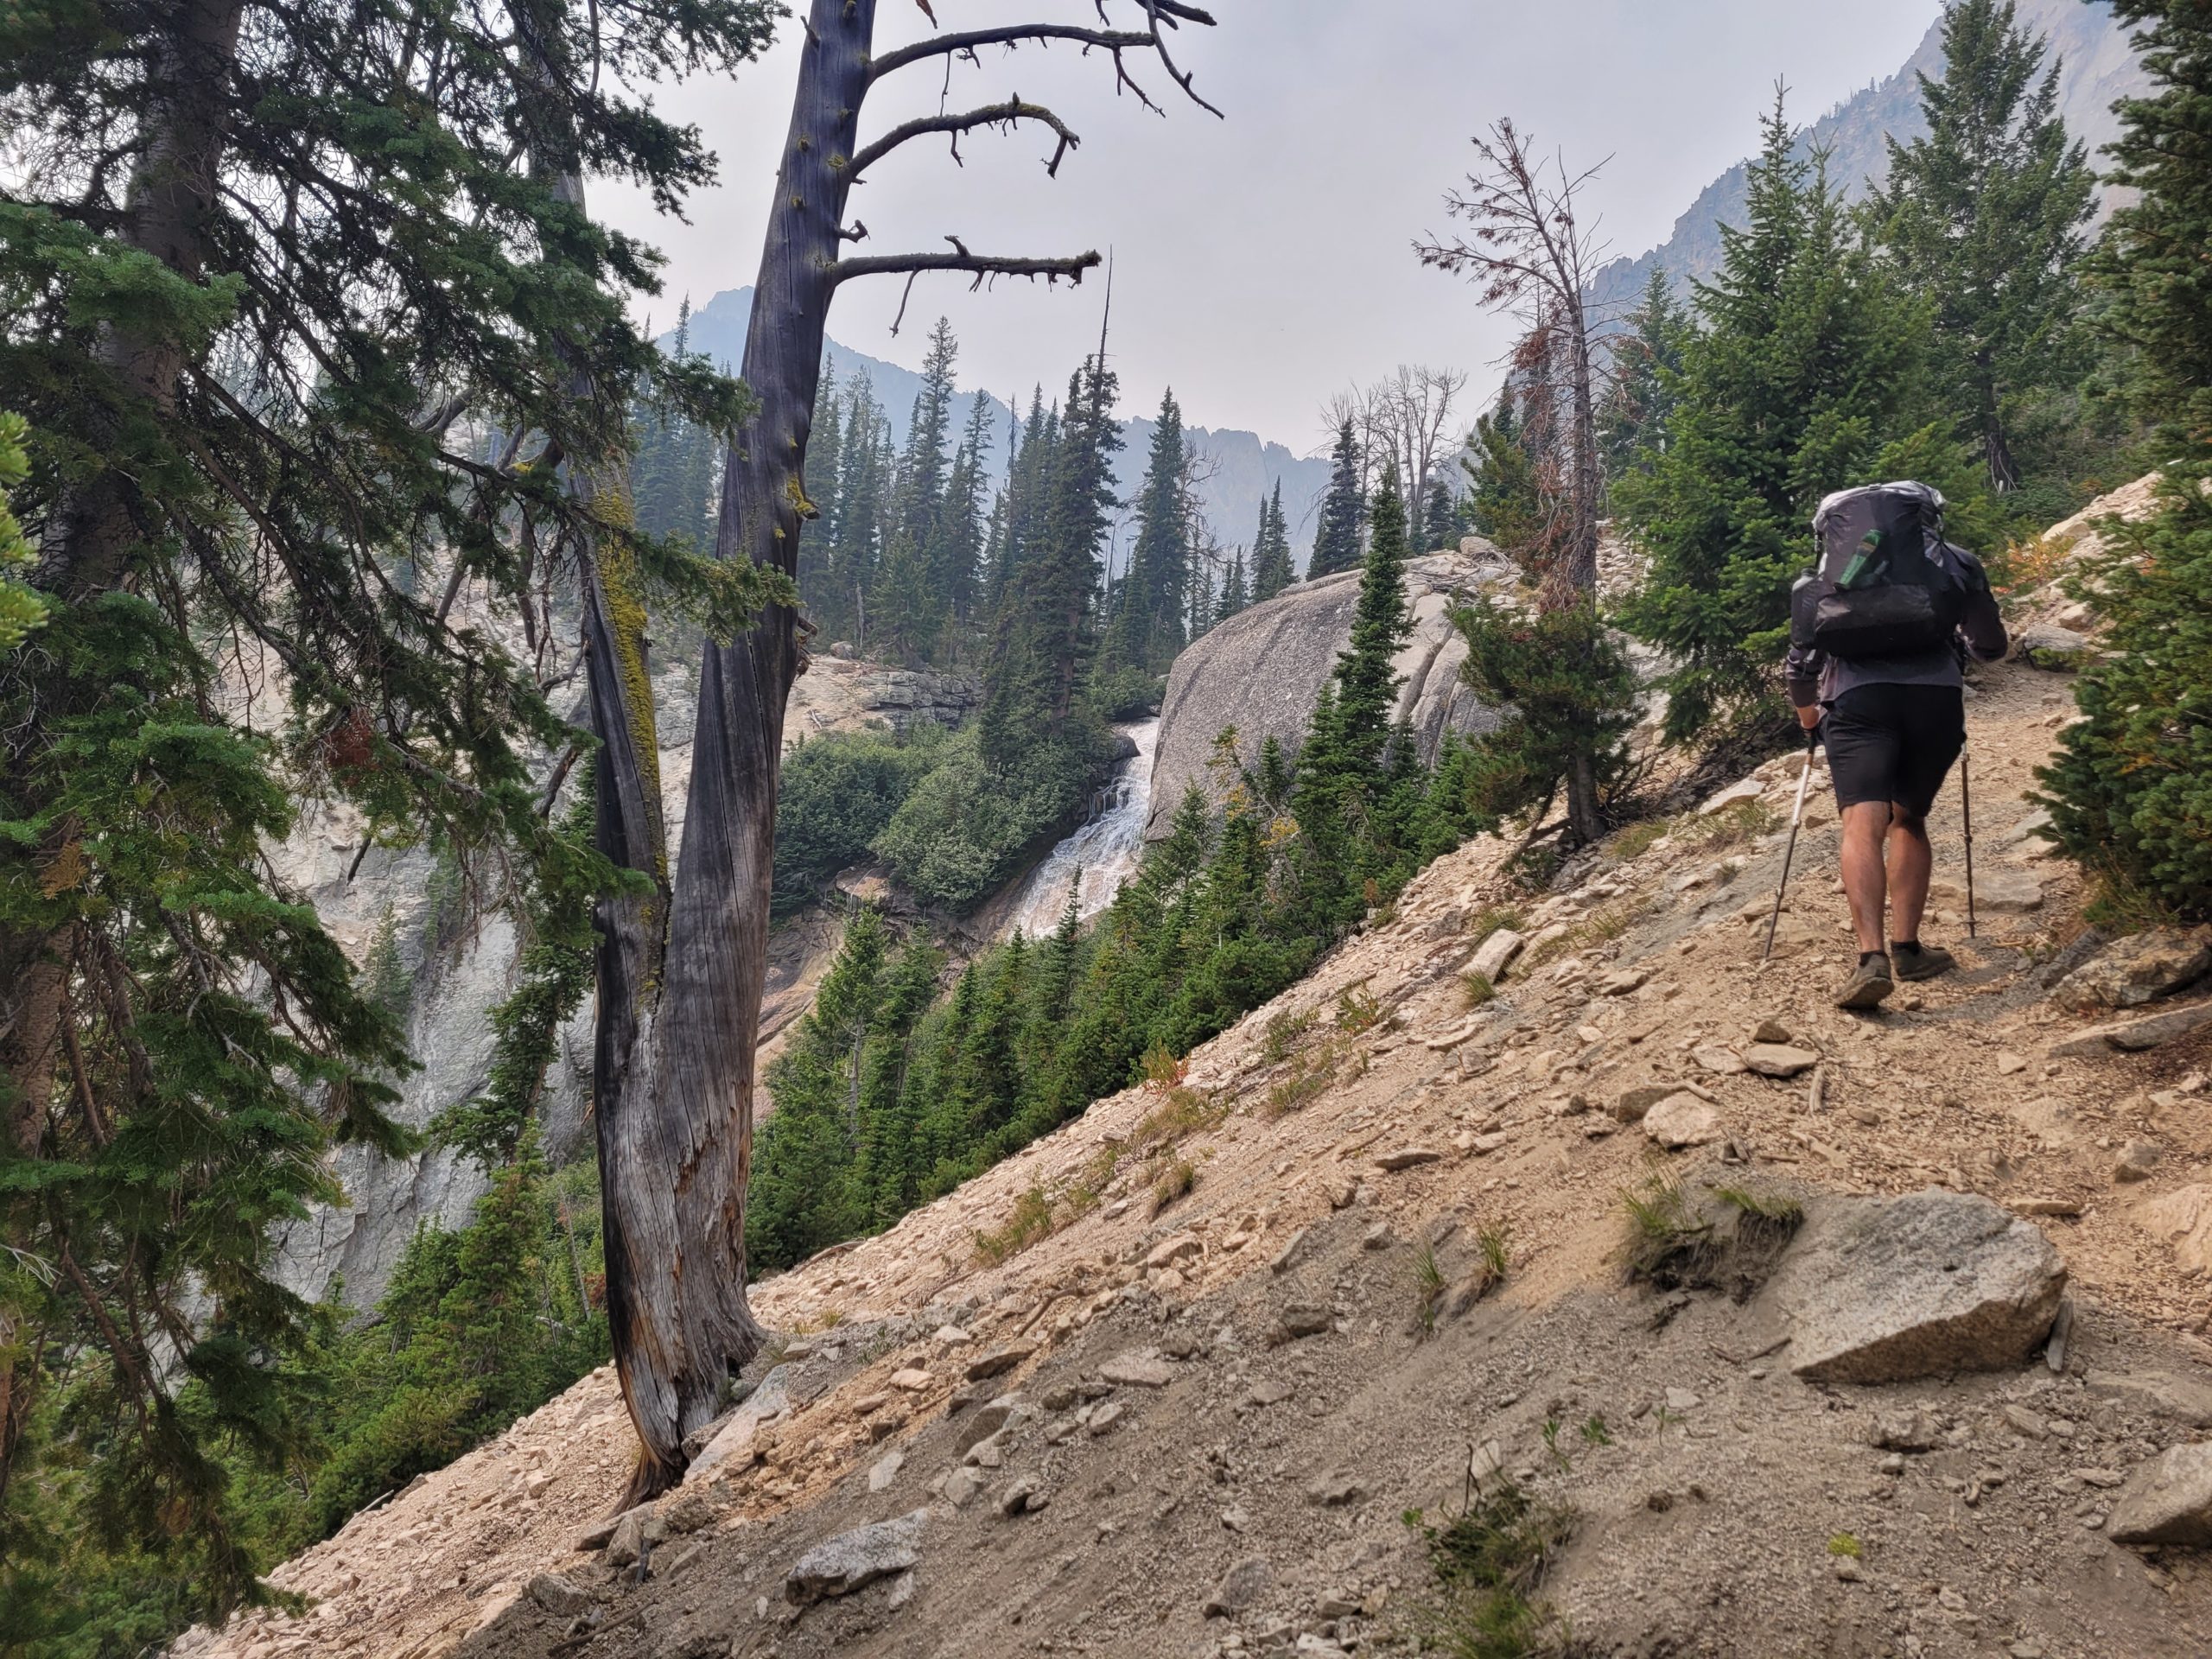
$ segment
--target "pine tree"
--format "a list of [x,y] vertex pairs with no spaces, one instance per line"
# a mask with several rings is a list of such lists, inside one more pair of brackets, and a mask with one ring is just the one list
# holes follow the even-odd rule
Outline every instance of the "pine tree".
[[1427,551],[1455,550],[1459,537],[1459,506],[1444,468],[1440,467],[1430,474],[1421,517],[1420,545]]
[[2082,145],[2069,141],[2057,110],[2060,67],[2040,41],[2017,25],[2013,0],[1955,0],[1941,24],[1947,67],[1941,81],[1919,74],[1920,100],[1930,132],[1906,145],[1889,139],[1890,178],[1867,203],[1875,232],[1910,293],[1925,301],[1933,320],[1931,370],[1961,436],[1974,443],[1996,490],[2010,490],[2022,481],[2016,425],[2023,399],[2077,379],[2082,365],[2074,324],[2080,303],[2076,271],[2094,207],[2095,181]]
[[2195,0],[2115,0],[2115,16],[2136,28],[2135,47],[2156,90],[2152,96],[2120,100],[2122,133],[2108,150],[2117,165],[2109,182],[2139,194],[2114,213],[2094,261],[2094,279],[2111,301],[2099,323],[2134,352],[2139,405],[2164,435],[2198,454],[2212,445],[2212,277],[2202,252],[2212,242],[2212,17]]
[[1189,527],[1190,508],[1184,483],[1187,454],[1180,411],[1171,389],[1165,392],[1157,415],[1144,478],[1136,499],[1138,525],[1127,572],[1116,590],[1113,624],[1106,659],[1109,665],[1128,665],[1149,673],[1162,673],[1185,641],[1185,600],[1193,575]]
[[1503,390],[1494,411],[1478,418],[1474,432],[1469,434],[1460,463],[1469,482],[1468,512],[1475,530],[1510,556],[1517,557],[1535,546],[1542,536],[1543,520],[1535,462],[1524,442],[1511,385]]
[[[630,413],[649,403],[711,431],[735,423],[739,389],[696,362],[665,359],[631,316],[654,266],[648,246],[594,228],[576,200],[584,156],[672,210],[709,167],[696,134],[654,113],[648,88],[678,65],[729,73],[766,43],[776,9],[746,0],[601,13],[567,2],[475,10],[187,0],[160,6],[32,2],[0,10],[0,91],[12,150],[54,161],[10,170],[0,213],[0,388],[29,427],[16,510],[37,554],[42,625],[0,669],[0,1601],[11,1620],[98,1589],[42,1579],[38,1559],[67,1538],[134,1557],[147,1577],[186,1587],[192,1617],[267,1595],[230,1465],[280,1470],[301,1444],[319,1321],[276,1274],[270,1223],[342,1197],[324,1154],[340,1141],[396,1154],[415,1141],[386,1116],[404,1035],[301,896],[272,879],[269,860],[312,790],[350,800],[379,847],[436,841],[525,872],[554,855],[535,758],[573,741],[526,651],[491,650],[428,589],[387,575],[432,559],[493,615],[546,625],[539,581],[603,553],[715,597],[719,624],[743,626],[771,589],[636,531],[626,502]],[[217,652],[289,697],[283,744],[219,691]],[[598,82],[594,35],[621,74]]]
[[1359,568],[1367,510],[1362,480],[1362,456],[1351,419],[1348,416],[1340,423],[1332,454],[1331,484],[1321,505],[1307,571],[1308,579]]
[[1678,396],[1677,379],[1681,371],[1684,345],[1694,325],[1675,297],[1672,281],[1665,271],[1654,267],[1638,305],[1628,315],[1629,330],[1612,341],[1613,378],[1599,414],[1600,442],[1608,480],[1617,480],[1632,470],[1648,472],[1668,443],[1668,424]]
[[1241,544],[1232,550],[1231,560],[1217,601],[1211,621],[1217,624],[1247,607],[1249,601],[1244,550]]
[[1251,600],[1256,603],[1274,598],[1295,580],[1290,543],[1281,499],[1281,485],[1278,480],[1269,497],[1262,502],[1258,534],[1253,550],[1251,577]]
[[1101,361],[1087,361],[1071,378],[1065,409],[1037,467],[1041,486],[1033,524],[1025,528],[1007,597],[996,620],[980,726],[984,757],[994,766],[1008,767],[1028,757],[1038,745],[1056,744],[1069,733],[1096,645],[1096,600],[1114,496],[1112,456],[1123,442],[1112,412],[1118,379]]
[[948,479],[941,521],[941,560],[948,613],[956,630],[957,643],[963,651],[977,624],[984,578],[984,560],[989,531],[985,510],[991,409],[989,396],[979,391],[974,397]]
[[1723,264],[1714,282],[1698,289],[1705,329],[1688,342],[1669,446],[1648,477],[1630,475],[1618,486],[1615,500],[1649,554],[1646,582],[1623,609],[1630,628],[1672,653],[1681,665],[1669,678],[1669,735],[1684,741],[1719,717],[1752,718],[1772,712],[1778,692],[1773,672],[1784,640],[1788,583],[1805,561],[1809,514],[1825,493],[1870,480],[1885,446],[1911,431],[1922,317],[1898,297],[1882,271],[1848,237],[1842,207],[1819,162],[1798,159],[1778,97],[1749,175],[1745,226],[1722,227]]
[[2172,0],[2120,0],[2115,12],[2139,29],[2133,39],[2154,87],[2152,95],[2122,101],[2115,181],[2141,193],[2117,213],[2094,262],[2096,282],[2112,300],[2102,321],[2139,354],[2138,399],[2167,451],[2160,512],[2148,522],[2111,526],[2106,558],[2076,576],[2078,595],[2093,599],[2105,623],[2101,652],[2076,683],[2082,718],[2063,728],[2056,757],[2039,775],[2050,791],[2050,837],[2101,879],[2099,903],[2121,921],[2148,910],[2195,923],[2212,919],[2212,282],[2203,255],[2212,240],[2212,11]]

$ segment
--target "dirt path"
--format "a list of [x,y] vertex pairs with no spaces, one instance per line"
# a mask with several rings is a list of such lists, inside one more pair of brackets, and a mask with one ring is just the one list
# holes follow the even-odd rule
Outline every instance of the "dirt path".
[[[2102,1536],[2111,1483],[2212,1418],[2205,1289],[2145,1212],[2212,1167],[2211,1030],[2143,1053],[2055,1058],[2050,1049],[2086,1023],[2052,1007],[2039,969],[2079,929],[2077,876],[2022,835],[2034,772],[2072,704],[2063,677],[2010,664],[1986,673],[1969,707],[1982,928],[1965,942],[1961,904],[1940,896],[1928,936],[1958,950],[1961,969],[1859,1017],[1828,1004],[1851,953],[1827,801],[1809,814],[1777,960],[1758,960],[1796,761],[1763,767],[1756,804],[1700,817],[1565,893],[1533,903],[1510,892],[1487,842],[1446,857],[1307,982],[1191,1056],[1179,1139],[1149,1160],[1129,1145],[1166,1097],[1131,1090],[892,1230],[760,1286],[755,1301],[772,1326],[810,1335],[786,1356],[793,1405],[715,1478],[687,1485],[642,1583],[569,1545],[616,1497],[630,1453],[627,1424],[606,1371],[281,1570],[275,1581],[316,1601],[304,1618],[256,1615],[178,1645],[194,1656],[499,1655],[1192,1654],[1355,1652],[1389,1640],[1421,1571],[1402,1510],[1455,1502],[1476,1446],[1581,1517],[1546,1592],[1594,1654],[2178,1655],[2212,1652],[2212,1578],[2191,1553],[2148,1557]],[[1622,1198],[1658,1160],[1808,1191],[1979,1192],[2036,1221],[2064,1255],[2075,1316],[2063,1366],[1866,1388],[1810,1385],[1746,1346],[1745,1313],[1723,1295],[1668,1300],[1624,1282]],[[817,1540],[927,1507],[918,1568],[798,1615],[784,1575]],[[1672,1155],[1608,1109],[1624,1093],[1657,1083],[1694,1084],[1719,1115],[1719,1139]],[[1469,1272],[1486,1228],[1510,1236],[1505,1286],[1425,1339],[1415,1314],[1425,1238],[1447,1280]],[[1486,911],[1504,904],[1536,942],[1489,1006],[1470,1014],[1461,979]],[[959,1389],[1023,1397],[1002,1466],[962,1473],[967,1414],[944,1409]],[[1033,1188],[1078,1217],[995,1266],[978,1265],[976,1234],[1002,1228]],[[1821,1057],[1817,1074],[1778,1082],[1741,1070],[1740,1054],[1766,1020]],[[1870,1446],[1881,1414],[1918,1410],[1936,1427],[1929,1450],[1907,1457]],[[1936,810],[1939,893],[1961,866],[1956,788]],[[1175,1157],[1192,1163],[1194,1189],[1155,1219],[1150,1187]],[[1205,1617],[1232,1566],[1255,1560],[1249,1606]],[[1325,1333],[1281,1342],[1287,1305],[1323,1307]],[[2117,1181],[2115,1161],[2136,1141],[2159,1148],[2146,1179]],[[1048,1504],[1007,1519],[1001,1501],[1024,1478]],[[963,1382],[977,1354],[1015,1354],[988,1383]]]

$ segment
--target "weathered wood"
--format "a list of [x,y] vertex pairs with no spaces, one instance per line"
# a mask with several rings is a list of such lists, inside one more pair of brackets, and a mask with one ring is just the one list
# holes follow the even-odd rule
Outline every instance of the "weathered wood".
[[[607,914],[600,958],[599,1066],[594,1079],[606,1206],[609,1309],[619,1372],[644,1451],[632,1497],[664,1484],[683,1468],[683,1440],[713,1417],[728,1374],[755,1353],[762,1336],[747,1306],[743,1233],[752,1149],[755,1044],[765,977],[779,768],[787,696],[803,663],[791,608],[772,606],[737,639],[704,647],[686,823],[655,969],[651,910]],[[921,135],[1031,120],[1054,130],[1063,156],[1075,138],[1051,111],[1017,101],[896,129],[864,151],[857,139],[868,87],[891,67],[987,42],[982,36],[942,36],[873,62],[876,0],[810,0],[798,82],[757,278],[741,373],[758,405],[727,453],[715,555],[796,575],[800,526],[812,513],[802,477],[831,302],[841,283],[864,275],[934,271],[1078,279],[1097,254],[1043,259],[973,254],[952,238],[953,251],[838,259],[843,216],[859,164]],[[638,810],[601,795],[601,847],[632,868],[649,849],[641,844],[651,726],[620,715],[649,700],[642,636],[631,644],[619,594],[603,580],[586,617],[605,778],[638,794]],[[1148,28],[1135,33],[1032,24],[987,32],[990,44],[1076,40],[1114,52],[1145,48],[1187,93],[1190,78],[1167,60],[1158,35],[1163,22],[1211,21],[1179,0],[1142,0]],[[596,688],[619,681],[602,717]]]

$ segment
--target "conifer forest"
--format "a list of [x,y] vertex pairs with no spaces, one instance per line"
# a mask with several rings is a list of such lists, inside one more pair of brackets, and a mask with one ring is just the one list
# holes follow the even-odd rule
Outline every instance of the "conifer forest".
[[[1531,68],[1526,105],[1455,99],[1450,149],[1393,145],[1421,205],[1316,176],[1282,246],[1213,253],[1189,192],[1230,206],[1261,75],[1310,25],[1252,0],[4,0],[0,62],[0,1656],[129,1659],[256,1608],[302,1615],[269,1574],[612,1365],[624,1412],[623,1512],[665,1497],[790,1338],[757,1315],[754,1288],[896,1225],[1135,1087],[1210,1127],[1189,1060],[1390,920],[1422,872],[1479,842],[1520,895],[1484,911],[1485,935],[1694,822],[1700,801],[1806,743],[1781,675],[1815,508],[1834,491],[1910,479],[1942,492],[1943,537],[1978,556],[2002,607],[2059,582],[2095,637],[2069,652],[2034,787],[2040,848],[2080,879],[2079,932],[2202,941],[2212,916],[2212,16],[2204,0],[1929,0],[1912,67],[1831,111],[1781,80],[1681,87],[1741,163],[1645,258],[1631,190],[1674,181],[1655,240],[1705,181],[1698,162],[1605,154]],[[1586,1650],[1543,1636],[1538,1573],[1484,1565],[1475,1519],[1527,1544],[1543,1515],[1467,1510],[1418,1536],[1440,1587],[1397,1650],[1500,1656]],[[1268,1116],[1326,1111],[1334,1079],[1274,1018]],[[1322,293],[1305,240],[1357,244],[1397,287]],[[2052,528],[2145,478],[2141,512],[2091,520],[2101,552],[2066,571]],[[1067,1211],[975,1231],[976,1262],[995,1266],[1098,1202],[1087,1188]],[[1219,393],[1262,334],[1269,334],[1262,434]],[[1425,296],[1417,366],[1372,355],[1399,293]],[[1348,1046],[1386,1017],[1356,990],[1313,1017]],[[1396,95],[1379,85],[1311,120],[1389,124]],[[1162,1154],[1155,1216],[1208,1176]],[[2067,78],[2088,38],[2109,48],[2091,93]],[[1509,987],[1464,975],[1470,1019]]]

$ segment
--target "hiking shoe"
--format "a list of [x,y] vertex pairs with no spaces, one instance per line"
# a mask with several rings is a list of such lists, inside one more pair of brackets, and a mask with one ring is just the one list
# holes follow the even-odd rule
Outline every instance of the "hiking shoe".
[[1892,971],[1897,981],[1915,982],[1929,979],[1947,972],[1957,965],[1953,954],[1941,947],[1922,946],[1914,950],[1899,948],[1892,952]]
[[1878,1006],[1895,988],[1888,956],[1877,953],[1862,961],[1838,995],[1835,1006],[1847,1010],[1868,1010]]

